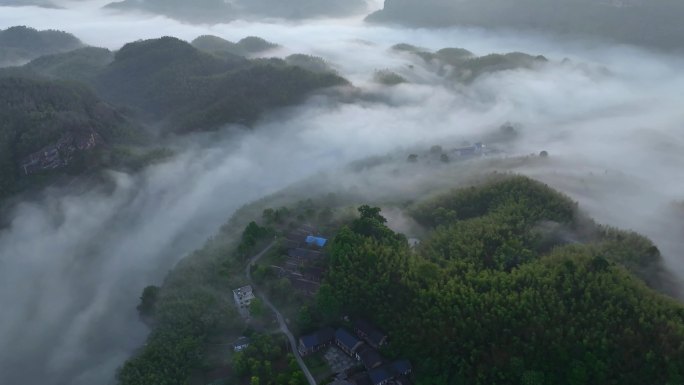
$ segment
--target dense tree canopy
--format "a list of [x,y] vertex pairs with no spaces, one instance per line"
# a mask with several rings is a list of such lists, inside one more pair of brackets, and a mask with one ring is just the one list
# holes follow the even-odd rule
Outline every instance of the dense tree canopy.
[[22,64],[40,56],[69,51],[83,46],[82,42],[72,35],[64,32],[51,30],[41,31],[23,26],[15,26],[4,30],[0,30],[0,67],[11,65],[15,65]]
[[422,384],[599,384],[678,384],[684,381],[684,307],[648,288],[624,268],[634,256],[645,255],[646,264],[657,264],[660,258],[650,242],[629,240],[635,235],[597,228],[590,243],[567,243],[558,238],[553,249],[540,242],[539,222],[552,222],[565,225],[569,230],[579,219],[574,202],[539,183],[520,176],[484,186],[455,191],[418,206],[414,212],[415,218],[429,226],[437,226],[430,237],[415,251],[377,219],[378,211],[364,206],[360,219],[334,237],[331,250],[331,268],[318,296],[319,309],[332,319],[342,314],[355,314],[370,318],[389,332],[392,353],[411,358],[417,367],[417,383]]
[[0,104],[4,106],[0,111],[0,197],[16,192],[20,187],[20,165],[23,158],[49,144],[53,144],[66,135],[80,136],[93,134],[110,144],[135,138],[138,134],[136,128],[118,112],[100,100],[86,87],[75,83],[55,82],[17,77],[0,78]]
[[130,106],[145,112],[156,119],[163,118],[171,130],[182,131],[213,129],[228,123],[251,124],[267,109],[296,103],[316,89],[345,84],[345,80],[331,73],[314,73],[295,66],[290,66],[278,59],[249,60],[236,56],[218,56],[198,50],[190,44],[174,38],[165,37],[160,39],[130,43],[116,53],[114,62],[99,75],[96,87],[105,98],[118,104]]

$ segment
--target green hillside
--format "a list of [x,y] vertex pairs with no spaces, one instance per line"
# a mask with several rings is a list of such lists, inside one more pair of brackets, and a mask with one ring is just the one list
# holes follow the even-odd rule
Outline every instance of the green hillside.
[[[319,309],[331,320],[345,313],[371,319],[388,331],[394,355],[409,357],[416,366],[416,383],[423,384],[680,384],[684,379],[684,306],[653,291],[629,272],[626,255],[616,251],[628,243],[632,246],[632,253],[643,257],[645,264],[659,264],[659,254],[652,244],[639,236],[621,232],[620,240],[608,247],[596,247],[614,238],[590,224],[581,224],[574,203],[549,188],[529,179],[518,177],[488,185],[456,191],[419,206],[414,212],[416,219],[433,229],[432,234],[414,251],[409,248],[406,239],[388,229],[379,213],[366,208],[359,219],[338,234],[331,247],[331,266],[318,298]],[[556,224],[565,230],[554,234],[542,230],[541,224]],[[590,233],[587,242],[569,242],[566,233],[580,239]]]
[[0,31],[0,67],[22,64],[40,56],[69,51],[83,46],[82,42],[72,35],[64,32],[51,30],[41,31],[31,28],[23,26],[15,26]]
[[[136,139],[139,134],[133,125],[120,114],[105,103],[101,101],[87,88],[76,83],[56,82],[26,78],[0,77],[0,104],[7,107],[0,110],[0,197],[4,197],[16,192],[34,183],[36,175],[49,174],[57,170],[63,170],[76,172],[89,168],[95,160],[89,157],[94,151],[107,145]],[[26,158],[32,155],[38,157],[35,163]],[[48,151],[52,152],[48,157],[43,154]]]
[[116,53],[114,60],[99,76],[96,82],[96,89],[107,100],[119,105],[125,105],[147,113],[152,119],[163,119],[169,131],[189,131],[213,129],[229,123],[252,124],[267,109],[294,104],[301,101],[311,92],[321,88],[346,84],[346,80],[331,73],[318,74],[296,67],[287,65],[284,61],[276,59],[249,60],[235,56],[228,58],[216,56],[199,50],[187,43],[174,38],[166,37],[128,44]]

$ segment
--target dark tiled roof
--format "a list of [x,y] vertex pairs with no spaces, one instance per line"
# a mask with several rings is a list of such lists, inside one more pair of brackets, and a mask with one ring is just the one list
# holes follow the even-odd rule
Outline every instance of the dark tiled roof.
[[383,358],[378,351],[371,347],[367,346],[360,349],[358,353],[361,360],[367,370],[369,370],[382,365],[384,361]]
[[369,371],[369,375],[374,385],[376,385],[388,380],[400,377],[407,374],[411,372],[412,368],[410,362],[407,360],[399,360],[390,364],[382,366],[378,368]]
[[250,344],[251,342],[252,341],[248,338],[243,336],[243,337],[238,338],[233,344],[234,347],[238,347]]
[[360,340],[344,329],[339,328],[335,333],[335,337],[339,342],[349,350],[353,350],[356,345],[361,342]]
[[382,367],[371,370],[368,372],[372,382],[375,385],[382,383],[393,378],[394,377],[390,371],[389,371],[387,366]]
[[403,375],[402,376],[398,376],[395,380],[395,384],[398,385],[412,385],[412,383],[409,378]]
[[319,345],[318,343],[318,339],[316,335],[317,334],[312,334],[308,335],[302,336],[300,338],[301,344],[305,349],[309,349],[314,348]]
[[329,327],[326,327],[314,333],[300,337],[303,346],[308,349],[323,345],[332,341],[335,337],[335,333],[333,329]]
[[370,343],[378,346],[384,341],[382,340],[387,336],[368,322],[364,320],[356,320],[354,323],[354,327],[360,331]]

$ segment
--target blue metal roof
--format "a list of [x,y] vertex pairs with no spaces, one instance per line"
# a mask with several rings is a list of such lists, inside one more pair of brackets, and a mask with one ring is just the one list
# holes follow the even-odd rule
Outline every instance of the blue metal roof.
[[308,349],[317,347],[318,345],[318,336],[315,334],[309,334],[311,335],[306,335],[301,337],[301,342],[304,347]]
[[376,385],[388,380],[392,378],[393,377],[391,373],[387,370],[386,371],[386,367],[379,367],[381,368],[374,369],[370,371],[369,370],[369,375],[374,385]]
[[350,350],[351,350],[361,341],[355,337],[350,333],[344,329],[339,328],[335,333],[335,338],[342,344]]
[[320,345],[326,344],[332,340],[334,336],[333,333],[333,329],[329,327],[326,327],[314,333],[300,337],[302,343],[305,348],[314,348]]
[[406,375],[411,372],[412,368],[410,362],[404,359],[396,361],[388,365],[385,365],[375,369],[369,371],[369,375],[374,385],[376,385],[388,380],[398,377],[402,375]]
[[395,361],[392,365],[393,369],[398,373],[403,374],[407,374],[412,371],[412,366],[408,360],[402,359],[404,360]]
[[318,246],[319,247],[324,247],[327,242],[327,239],[321,237],[317,237],[310,235],[308,237],[307,235],[305,242],[310,245],[314,244]]

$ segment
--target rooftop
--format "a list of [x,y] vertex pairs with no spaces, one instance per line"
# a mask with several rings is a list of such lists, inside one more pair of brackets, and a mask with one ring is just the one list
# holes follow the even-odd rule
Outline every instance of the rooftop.
[[373,348],[369,346],[365,346],[360,349],[358,353],[361,361],[367,370],[369,370],[379,366],[383,364],[384,360],[382,356],[378,351]]
[[364,337],[372,344],[376,346],[381,345],[383,341],[386,337],[386,334],[382,332],[374,326],[368,322],[364,320],[359,319],[354,322],[354,327],[367,337]]
[[306,237],[305,242],[310,245],[315,245],[319,247],[324,247],[327,242],[326,238],[311,236],[313,235],[310,235]]
[[360,340],[344,329],[340,328],[335,333],[335,337],[339,342],[350,350],[353,350],[354,347],[361,342]]
[[412,369],[410,362],[407,360],[399,360],[387,365],[385,365],[380,367],[369,371],[369,375],[374,385],[382,383],[388,380],[401,377],[406,375],[410,373]]
[[313,348],[317,346],[322,345],[329,342],[333,340],[335,333],[333,329],[329,327],[321,329],[316,332],[300,337],[302,345],[306,348]]

